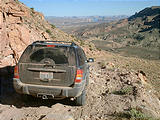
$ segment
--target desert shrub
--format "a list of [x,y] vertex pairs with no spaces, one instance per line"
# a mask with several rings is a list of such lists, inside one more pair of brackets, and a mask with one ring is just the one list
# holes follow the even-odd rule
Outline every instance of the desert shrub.
[[135,108],[131,108],[131,109],[125,112],[122,112],[112,115],[117,117],[117,119],[122,120],[122,118],[126,118],[130,120],[157,120],[155,119],[154,119],[141,112],[141,110]]
[[102,49],[97,47],[97,50],[100,51],[102,51],[100,50]]
[[50,36],[52,34],[50,30],[48,28],[46,31]]
[[80,40],[80,46],[84,46],[85,44],[83,40]]
[[56,26],[52,24],[50,24],[52,29],[56,28]]
[[140,111],[136,110],[138,109],[132,108],[128,113],[131,118],[140,119],[146,119],[147,116]]
[[142,41],[145,37],[143,35],[139,34],[134,34],[133,38],[139,41]]
[[117,91],[113,91],[112,93],[118,95],[124,95],[129,94],[133,92],[133,88],[129,86],[124,88],[123,88]]
[[18,4],[21,3],[17,0],[14,1]]
[[34,11],[34,8],[33,7],[29,8],[33,11]]
[[53,39],[57,38],[56,37],[52,35],[51,38]]

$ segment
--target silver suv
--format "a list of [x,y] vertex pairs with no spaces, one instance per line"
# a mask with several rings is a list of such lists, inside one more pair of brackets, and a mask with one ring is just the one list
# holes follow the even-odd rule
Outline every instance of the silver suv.
[[92,62],[95,61],[91,58],[87,59],[85,54],[81,47],[72,42],[56,41],[37,41],[35,42],[34,42],[26,48],[21,57],[18,63],[15,67],[14,72],[14,87],[17,92],[23,94],[31,95],[33,96],[40,97],[43,99],[62,99],[67,97],[72,98],[74,98],[77,105],[83,105],[85,104],[86,94],[86,86],[88,85],[89,71],[89,67],[88,62]]

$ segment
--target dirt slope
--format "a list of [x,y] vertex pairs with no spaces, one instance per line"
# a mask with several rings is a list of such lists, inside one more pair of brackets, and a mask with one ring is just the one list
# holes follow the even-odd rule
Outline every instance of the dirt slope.
[[150,117],[155,118],[160,118],[160,101],[157,96],[154,95],[154,91],[150,85],[145,82],[145,76],[141,73],[135,72],[133,71],[131,72],[124,69],[117,69],[114,65],[109,62],[105,67],[101,65],[102,61],[98,61],[92,64],[90,68],[90,84],[87,90],[87,104],[82,107],[76,107],[73,101],[68,100],[68,99],[60,101],[48,100],[42,100],[34,98],[28,99],[31,101],[23,101],[20,95],[16,93],[12,87],[12,79],[7,76],[2,84],[2,93],[3,95],[1,99],[0,108],[1,113],[0,114],[0,119],[3,120],[63,120],[104,120],[109,119],[107,120],[116,119],[128,119],[132,118],[137,119],[149,119]]

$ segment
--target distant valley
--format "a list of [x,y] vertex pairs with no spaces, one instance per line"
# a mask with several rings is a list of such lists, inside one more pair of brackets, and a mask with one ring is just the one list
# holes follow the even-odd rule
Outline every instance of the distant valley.
[[159,59],[160,57],[160,6],[153,6],[144,9],[127,18],[128,19],[122,19],[120,20],[107,23],[102,23],[95,25],[91,26],[83,27],[74,31],[74,35],[80,39],[85,40],[91,41],[95,44],[98,49],[101,49],[118,53],[120,53],[125,56],[129,56],[140,57],[146,59]]
[[131,16],[119,15],[121,16],[99,16],[77,17],[46,17],[49,22],[53,24],[58,28],[59,28],[64,31],[77,37],[78,39],[88,41],[94,43],[97,48],[97,49],[101,49],[109,51],[116,53],[119,53],[125,56],[129,56],[138,57],[151,60],[160,58],[160,6],[151,6],[153,7],[148,7],[138,12],[138,10],[135,14]]
[[128,18],[128,16],[124,15],[119,15],[117,16],[82,16],[76,17],[78,16],[66,17],[62,17],[50,16],[46,16],[46,18],[50,23],[55,25],[58,29],[59,28],[64,31],[71,34],[72,33],[76,30],[82,28],[82,27],[86,27],[99,24],[100,23],[108,23],[113,21],[117,21],[121,19]]

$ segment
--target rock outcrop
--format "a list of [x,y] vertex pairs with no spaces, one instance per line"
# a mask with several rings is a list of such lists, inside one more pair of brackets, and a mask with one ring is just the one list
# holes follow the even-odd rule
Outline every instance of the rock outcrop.
[[56,40],[69,41],[74,41],[73,37],[72,37],[56,28],[55,27],[55,26],[48,23],[44,18],[43,14],[36,12],[33,8],[29,8],[27,7],[22,3],[17,0],[0,0],[0,67],[7,66],[11,66],[15,64],[26,47],[28,45],[34,41],[39,40],[53,40],[58,41]]
[[119,48],[129,46],[133,46],[146,48],[153,49],[159,49],[160,39],[159,31],[160,25],[160,6],[153,6],[144,9],[134,15],[133,15],[127,19],[123,19],[121,20],[108,23],[103,23],[95,25],[90,26],[85,28],[85,27],[78,28],[78,29],[73,32],[74,35],[82,39],[87,40],[91,40],[89,39],[96,40],[105,40],[111,42],[110,47],[112,49],[116,47],[112,47],[112,42],[120,44],[115,48]]

